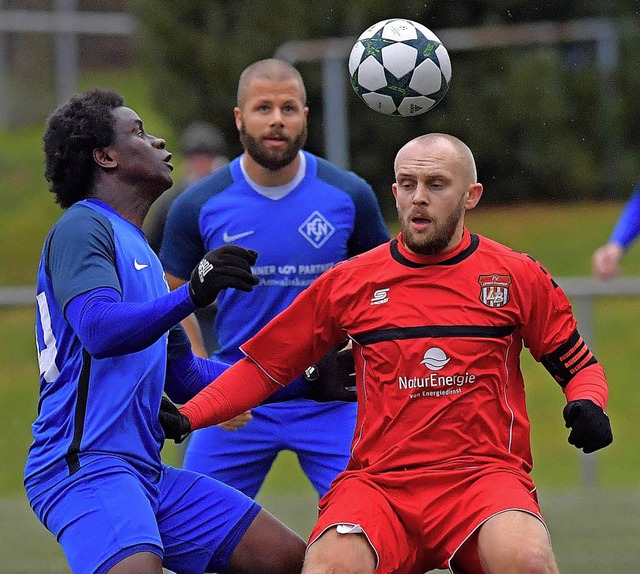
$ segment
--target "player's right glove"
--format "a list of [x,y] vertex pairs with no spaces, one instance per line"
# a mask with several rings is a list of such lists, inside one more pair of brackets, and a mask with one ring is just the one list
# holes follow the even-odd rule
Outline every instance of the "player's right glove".
[[568,438],[568,442],[588,454],[605,447],[612,443],[613,437],[609,418],[603,409],[587,398],[568,402],[563,411],[563,416],[567,427],[572,429]]
[[256,251],[246,249],[236,245],[226,245],[208,252],[192,272],[189,284],[189,294],[198,308],[205,307],[214,302],[220,291],[226,288],[233,288],[248,292],[260,281],[252,272],[251,267],[258,260]]
[[334,347],[315,364],[305,370],[304,377],[309,384],[307,398],[320,402],[337,401],[353,402],[357,400],[356,391],[356,378],[352,348],[345,348],[347,341],[341,344]]
[[163,396],[158,417],[167,439],[173,439],[176,444],[182,443],[191,432],[191,426],[187,417],[180,412],[174,403],[167,398]]

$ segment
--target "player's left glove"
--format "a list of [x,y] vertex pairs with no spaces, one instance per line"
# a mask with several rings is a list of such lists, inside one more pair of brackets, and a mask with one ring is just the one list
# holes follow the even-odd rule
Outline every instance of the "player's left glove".
[[305,370],[304,377],[309,383],[307,398],[320,402],[337,401],[353,402],[357,400],[356,393],[355,368],[353,356],[351,348],[345,348],[347,341],[334,347],[315,364]]
[[168,398],[162,397],[158,418],[165,433],[165,438],[173,439],[176,444],[182,443],[191,432],[191,426],[188,418],[179,411],[175,404],[171,402]]
[[563,411],[563,415],[567,428],[572,428],[567,441],[588,454],[605,447],[612,443],[613,437],[609,418],[603,409],[587,398],[568,402]]
[[196,307],[200,308],[208,306],[215,301],[217,296],[222,289],[231,288],[249,293],[260,280],[252,273],[251,266],[255,265],[258,256],[257,252],[233,244],[229,244],[208,252],[193,270],[189,283],[189,293]]

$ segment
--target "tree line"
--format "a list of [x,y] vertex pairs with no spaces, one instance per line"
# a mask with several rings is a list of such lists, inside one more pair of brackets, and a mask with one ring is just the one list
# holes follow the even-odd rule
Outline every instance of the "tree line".
[[[239,74],[250,62],[272,56],[285,42],[326,38],[356,37],[370,25],[385,18],[402,17],[418,21],[437,33],[439,29],[604,18],[616,27],[627,26],[615,46],[606,46],[616,58],[615,66],[605,74],[599,64],[601,46],[589,41],[517,48],[509,47],[451,53],[453,76],[449,91],[437,108],[414,118],[390,118],[369,110],[347,86],[350,167],[373,184],[388,216],[393,209],[388,191],[393,178],[392,165],[396,150],[411,137],[430,131],[450,132],[469,144],[476,156],[480,180],[485,184],[484,203],[626,199],[640,173],[639,135],[632,127],[640,124],[640,108],[633,97],[640,91],[640,35],[628,32],[628,24],[637,15],[638,3],[633,0],[611,0],[605,3],[588,0],[549,0],[535,3],[497,0],[406,1],[392,4],[378,0],[273,0],[267,3],[260,0],[139,0],[131,6],[140,21],[140,53],[150,79],[153,102],[179,131],[195,119],[205,119],[219,125],[232,144],[231,153],[241,152],[232,115]],[[322,155],[325,148],[322,126],[322,70],[319,62],[298,65],[308,87],[310,132],[307,149]]]

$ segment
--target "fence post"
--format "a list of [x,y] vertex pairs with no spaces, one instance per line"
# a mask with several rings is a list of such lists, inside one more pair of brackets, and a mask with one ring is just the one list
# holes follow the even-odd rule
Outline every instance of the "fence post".
[[[572,296],[572,305],[576,316],[578,320],[578,327],[580,334],[593,353],[594,351],[594,305],[595,301],[593,295],[587,295],[581,294]],[[580,452],[580,471],[581,483],[583,487],[592,488],[597,486],[598,481],[597,454],[593,453],[589,455]]]
[[[79,51],[78,47],[79,43],[77,31],[59,31],[55,33],[55,70],[56,94],[58,104],[62,104],[74,93],[77,88],[79,75]],[[58,17],[62,18],[75,16],[77,13],[77,0],[56,0],[55,9]]]

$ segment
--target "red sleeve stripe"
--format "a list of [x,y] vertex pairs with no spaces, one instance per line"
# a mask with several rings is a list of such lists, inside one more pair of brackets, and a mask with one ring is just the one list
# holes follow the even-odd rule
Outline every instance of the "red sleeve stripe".
[[574,374],[589,364],[592,358],[593,358],[593,354],[587,349],[585,353],[579,363],[571,368],[570,371],[573,375]]
[[568,357],[569,357],[579,349],[577,348],[584,346],[585,344],[584,340],[580,337],[579,337],[575,344],[570,348],[568,352],[558,358],[562,361],[566,361]]

